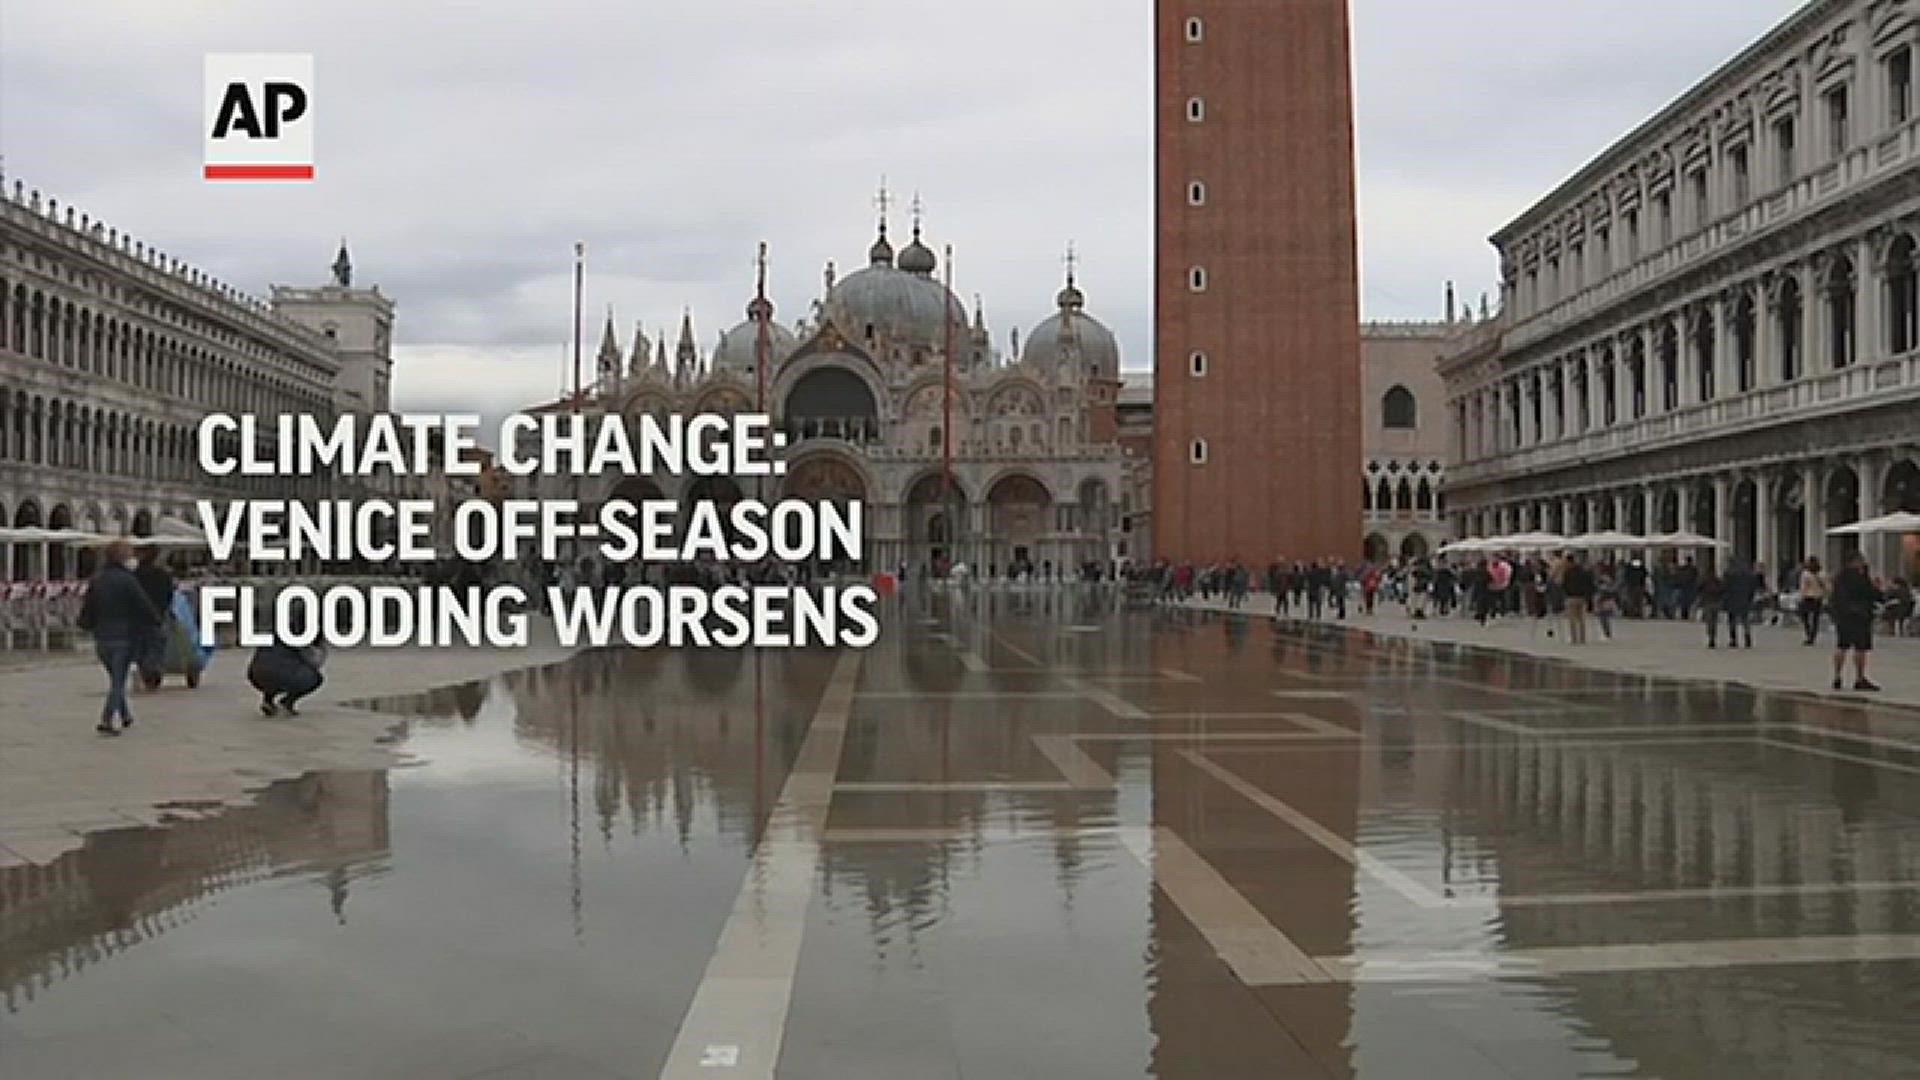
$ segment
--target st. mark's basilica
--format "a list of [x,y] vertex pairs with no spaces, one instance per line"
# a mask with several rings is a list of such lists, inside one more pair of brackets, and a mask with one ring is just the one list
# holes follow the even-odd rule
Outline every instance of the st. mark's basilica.
[[578,495],[589,502],[611,498],[730,502],[743,498],[861,501],[865,515],[865,564],[918,574],[964,563],[978,573],[1074,576],[1096,567],[1103,572],[1133,558],[1127,509],[1149,476],[1145,448],[1125,445],[1118,420],[1122,383],[1115,335],[1089,313],[1069,255],[1066,282],[1054,300],[1055,311],[1004,352],[992,340],[978,299],[972,312],[939,278],[940,257],[923,241],[917,213],[911,241],[896,252],[883,217],[864,268],[840,277],[828,262],[821,294],[791,327],[780,324],[762,283],[746,306],[746,318],[705,351],[697,344],[691,313],[683,313],[676,347],[636,330],[625,350],[610,311],[590,387],[533,411],[575,410],[593,416],[768,412],[789,436],[786,474],[757,492],[725,478],[600,477]]

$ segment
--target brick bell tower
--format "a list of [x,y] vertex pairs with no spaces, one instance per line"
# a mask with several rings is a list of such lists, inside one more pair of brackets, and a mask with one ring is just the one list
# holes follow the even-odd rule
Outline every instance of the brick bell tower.
[[1358,558],[1362,531],[1362,419],[1348,0],[1156,0],[1156,232],[1153,520],[1155,554],[1178,560]]

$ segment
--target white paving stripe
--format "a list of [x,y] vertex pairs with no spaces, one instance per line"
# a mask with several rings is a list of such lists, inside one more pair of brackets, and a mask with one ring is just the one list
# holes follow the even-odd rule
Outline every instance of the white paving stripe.
[[1445,900],[1409,876],[1355,846],[1324,827],[1307,815],[1214,762],[1198,751],[1181,750],[1181,756],[1275,817],[1283,821],[1337,857],[1364,871],[1418,906],[1425,908],[1439,908],[1447,905]]
[[1852,935],[1844,936],[1742,939],[1531,948],[1489,952],[1433,952],[1363,957],[1318,957],[1314,966],[1346,982],[1441,982],[1497,978],[1827,963],[1862,963],[1920,959],[1920,935]]
[[840,655],[768,823],[704,976],[682,1023],[661,1075],[672,1080],[714,1076],[715,1061],[727,1061],[725,1077],[773,1077],[784,1032],[805,922],[862,655],[849,649]]
[[982,793],[1056,793],[1083,790],[1068,782],[1045,781],[853,781],[836,784],[834,790],[839,793],[860,794]]
[[1076,788],[1086,790],[1107,790],[1116,786],[1114,776],[1079,747],[1071,736],[1036,734],[1031,737],[1032,743],[1059,771],[1065,780]]
[[1195,926],[1236,976],[1246,985],[1282,985],[1332,982],[1332,976],[1274,925],[1203,858],[1168,828],[1125,828],[1118,831],[1125,846],[1150,872],[1154,882]]
[[1920,775],[1920,768],[1886,760],[1848,753],[1771,738],[1761,738],[1756,740],[1759,744],[1775,748],[1876,767],[1900,773]]
[[1128,720],[1150,720],[1149,713],[1109,691],[1089,684],[1077,678],[1062,680],[1068,685],[1072,686],[1081,697],[1100,706],[1116,718]]

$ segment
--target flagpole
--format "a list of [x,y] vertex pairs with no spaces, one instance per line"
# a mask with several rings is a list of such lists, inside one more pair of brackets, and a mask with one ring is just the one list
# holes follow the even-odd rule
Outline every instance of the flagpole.
[[[571,396],[571,411],[577,416],[582,410],[582,302],[585,243],[577,241],[574,246],[573,333],[572,351],[573,385]],[[578,470],[572,470],[571,497],[577,509],[580,499],[580,479]],[[581,541],[576,531],[572,546],[575,574],[579,569],[580,549]]]
[[[947,533],[950,546],[957,550],[960,530],[952,505],[952,470],[953,318],[948,306],[952,298],[953,264],[952,245],[944,246],[945,286],[942,300],[944,344],[943,351],[942,489],[942,510],[948,517]],[[949,566],[954,560],[953,553],[949,553]]]

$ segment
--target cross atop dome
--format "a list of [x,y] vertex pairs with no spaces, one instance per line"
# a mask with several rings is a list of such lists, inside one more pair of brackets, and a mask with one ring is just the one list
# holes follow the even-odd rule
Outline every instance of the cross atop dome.
[[888,188],[884,173],[880,180],[880,185],[874,200],[879,216],[879,232],[883,238],[886,234],[888,226],[888,214],[894,202]]

